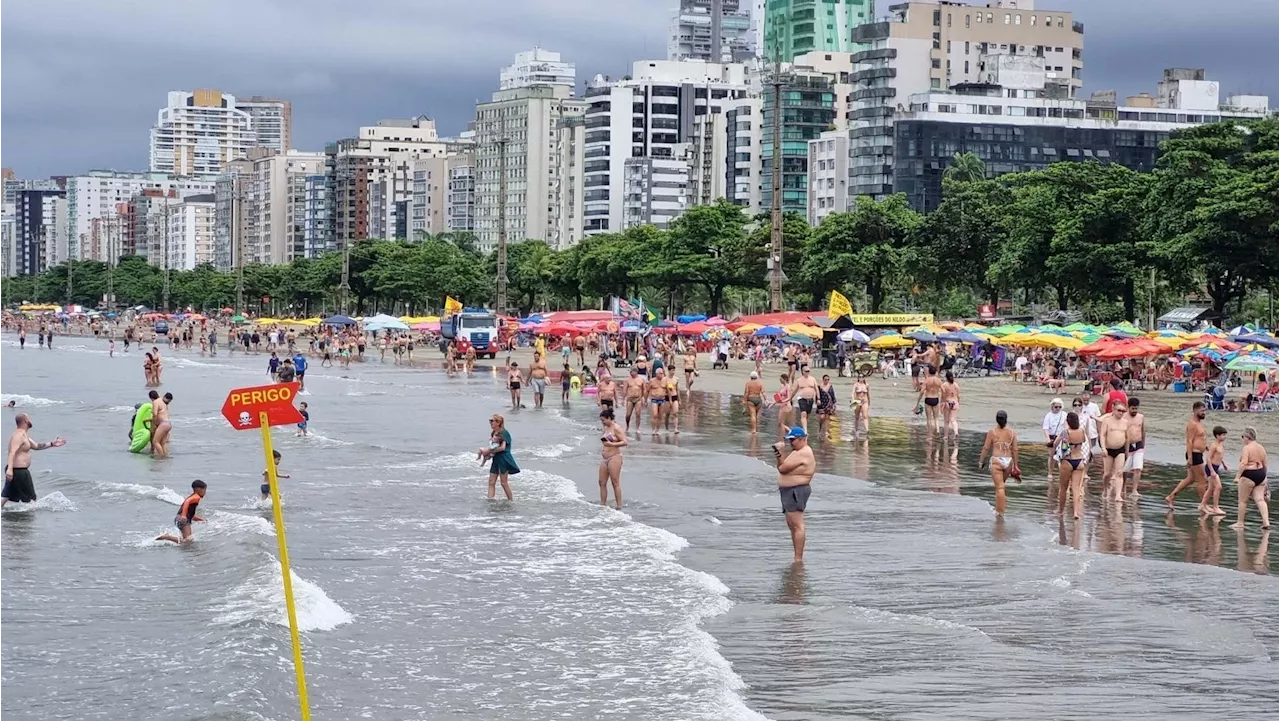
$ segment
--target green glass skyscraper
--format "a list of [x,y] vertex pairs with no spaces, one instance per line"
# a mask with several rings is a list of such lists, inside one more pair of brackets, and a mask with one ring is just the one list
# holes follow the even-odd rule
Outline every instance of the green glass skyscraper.
[[759,54],[766,59],[788,62],[797,56],[811,51],[854,52],[860,49],[852,41],[852,29],[861,24],[872,22],[874,18],[874,0],[765,0],[764,47],[759,49]]

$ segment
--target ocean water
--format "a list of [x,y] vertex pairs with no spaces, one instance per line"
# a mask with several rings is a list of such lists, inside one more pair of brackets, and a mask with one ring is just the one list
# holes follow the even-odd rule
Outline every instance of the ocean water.
[[[877,422],[869,441],[815,442],[821,468],[810,505],[807,564],[793,568],[768,456],[769,432],[753,441],[732,398],[707,394],[686,405],[682,434],[634,435],[625,456],[623,512],[597,506],[598,426],[586,399],[510,413],[497,373],[486,366],[470,379],[373,363],[308,371],[311,437],[276,428],[283,502],[314,719],[984,719],[1209,718],[1229,709],[1243,718],[1273,717],[1277,706],[1277,556],[1252,525],[1245,535],[1196,518],[1189,494],[1171,517],[1153,488],[1140,503],[1110,510],[1091,496],[1085,520],[1060,526],[1049,510],[1049,483],[1033,475],[1012,491],[1008,518],[994,519],[986,473],[976,471],[977,438],[943,445],[907,422]],[[3,345],[3,396],[33,416],[35,438],[67,437],[67,447],[35,453],[33,467],[41,502],[0,513],[0,712],[17,719],[286,719],[298,717],[271,508],[257,496],[264,462],[258,434],[233,432],[218,413],[228,389],[266,382],[264,357],[167,358],[164,390],[175,394],[172,458],[157,461],[124,449],[133,404],[146,399],[137,354],[108,358],[93,340],[65,338],[54,351],[18,350],[8,337]],[[473,459],[493,412],[505,413],[523,472],[513,477],[515,503],[484,499],[486,470]],[[156,542],[196,477],[209,484],[195,543],[180,548]],[[1176,478],[1168,469],[1153,473],[1158,486]]]

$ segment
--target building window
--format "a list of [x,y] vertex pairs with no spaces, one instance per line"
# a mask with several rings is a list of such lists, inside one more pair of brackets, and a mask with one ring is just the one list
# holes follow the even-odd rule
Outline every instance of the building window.
[[966,40],[964,48],[964,52],[966,55],[970,53],[970,42]]
[[986,14],[987,22],[988,24],[992,24],[994,22],[993,17],[993,13],[988,13]]
[[982,24],[983,20],[983,16],[982,13],[977,13],[976,16],[976,20],[978,24]]
[[939,58],[934,58],[931,60],[932,68],[937,69],[941,68],[941,62]]
[[941,83],[940,79],[936,78],[931,78],[930,85],[931,89],[938,89],[941,87]]
[[1015,15],[1015,25],[1021,25],[1021,15],[1020,13]]
[[947,27],[951,27],[952,25],[952,17],[951,13],[947,13]]
[[1004,16],[1004,24],[1007,25],[1011,24],[1011,19],[1012,15],[1010,13],[1006,13]]
[[970,15],[966,13],[965,18],[965,27],[968,28],[971,26],[970,23]]
[[1029,24],[1033,26],[1036,25],[1036,15],[1031,15]]
[[964,72],[967,76],[968,75],[970,71],[970,63],[967,59],[964,63]]
[[1059,28],[1063,28],[1064,26],[1064,19],[1062,16],[1058,16],[1057,19],[1057,27]]

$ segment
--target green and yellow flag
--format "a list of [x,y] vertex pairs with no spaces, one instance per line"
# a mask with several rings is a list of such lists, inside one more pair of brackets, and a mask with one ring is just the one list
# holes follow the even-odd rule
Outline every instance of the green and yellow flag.
[[829,319],[836,319],[845,316],[851,316],[853,312],[852,306],[846,297],[837,291],[832,290],[830,296],[828,315]]

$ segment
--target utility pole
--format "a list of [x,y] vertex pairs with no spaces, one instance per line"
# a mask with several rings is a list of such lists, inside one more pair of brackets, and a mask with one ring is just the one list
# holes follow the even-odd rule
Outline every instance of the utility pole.
[[73,266],[72,261],[69,257],[66,262],[67,270],[67,274],[66,303],[68,306],[73,304]]
[[[109,219],[105,227],[106,231],[107,249],[107,283],[106,304],[108,313],[114,311],[115,304],[114,287],[114,278],[115,256],[112,251],[111,226],[111,222]],[[80,242],[81,244],[81,252],[83,255],[83,247],[86,240],[82,234]]]
[[[339,287],[340,295],[340,309],[343,315],[348,313],[348,297],[350,286],[349,282],[350,268],[350,245],[348,235],[344,233],[344,237],[342,241],[342,273]],[[350,170],[343,170],[344,173],[350,173]],[[362,172],[358,166],[356,172]],[[344,202],[340,200],[337,202]]]
[[170,213],[169,194],[164,197],[164,227],[163,274],[162,309],[165,313],[169,313],[170,295],[170,264],[169,251],[171,239],[170,238]]
[[772,79],[774,108],[772,127],[772,143],[773,151],[771,163],[772,180],[771,213],[771,246],[769,262],[770,286],[770,312],[780,312],[783,307],[783,281],[785,277],[782,269],[783,255],[783,218],[781,197],[782,193],[782,149],[781,142],[782,112],[782,89],[783,82],[780,57],[780,44],[775,44],[774,70]]
[[495,313],[504,316],[507,312],[507,239],[506,216],[506,149],[508,142],[504,128],[502,137],[497,140],[499,152],[498,211],[498,239],[497,258]]

